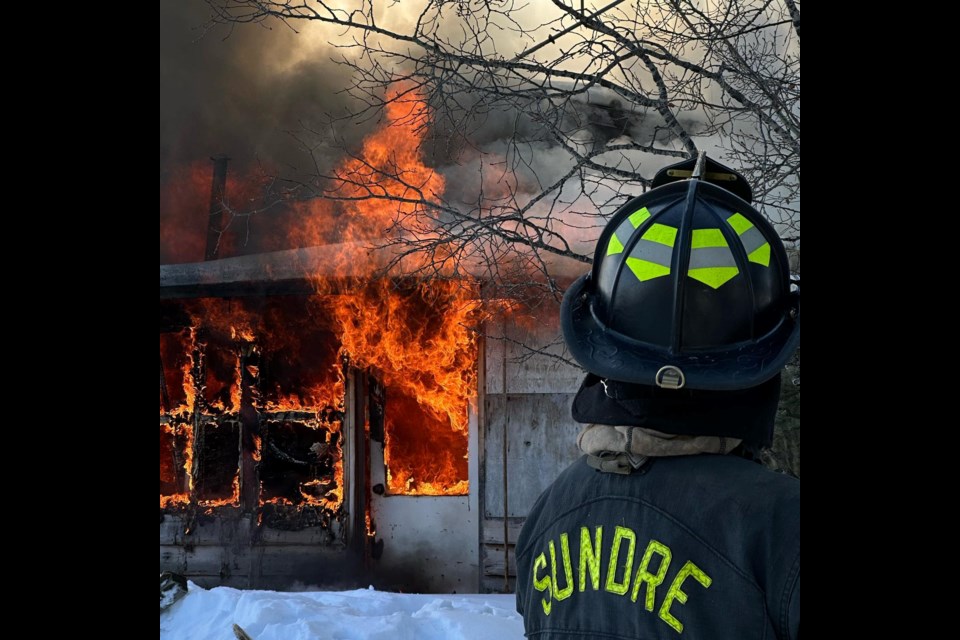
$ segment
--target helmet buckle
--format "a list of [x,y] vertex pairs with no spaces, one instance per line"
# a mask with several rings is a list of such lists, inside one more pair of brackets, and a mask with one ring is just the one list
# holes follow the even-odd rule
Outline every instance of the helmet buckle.
[[683,387],[685,383],[685,377],[682,371],[677,367],[668,365],[661,368],[657,373],[655,379],[657,386],[668,389],[679,389]]

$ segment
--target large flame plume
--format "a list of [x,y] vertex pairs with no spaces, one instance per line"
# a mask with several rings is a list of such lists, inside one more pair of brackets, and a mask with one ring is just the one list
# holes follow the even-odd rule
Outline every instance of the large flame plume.
[[[268,431],[253,438],[252,460],[263,467],[270,455],[297,458],[286,449],[309,446],[312,477],[298,484],[295,494],[279,480],[272,484],[261,475],[259,505],[316,506],[335,512],[343,500],[342,428],[345,384],[343,362],[370,371],[386,388],[385,459],[390,494],[462,495],[468,492],[467,447],[469,405],[476,392],[477,345],[474,330],[478,312],[476,287],[455,278],[418,279],[385,270],[373,247],[390,242],[403,218],[405,228],[430,234],[431,217],[413,201],[442,195],[444,180],[424,164],[419,148],[429,111],[416,95],[408,94],[390,102],[383,127],[366,139],[361,152],[338,166],[330,190],[333,200],[285,201],[277,207],[282,223],[258,238],[260,250],[329,244],[338,264],[322,274],[305,273],[316,291],[306,308],[294,311],[287,305],[245,300],[194,300],[183,303],[191,322],[180,332],[161,334],[161,507],[182,506],[193,500],[202,507],[238,505],[242,481],[239,472],[230,483],[222,479],[222,495],[201,497],[194,476],[198,429],[221,429],[237,416],[244,402],[254,406]],[[242,217],[242,201],[267,182],[260,174],[229,179],[226,192],[234,194],[226,219],[232,225],[266,224],[267,215]],[[190,200],[188,188],[167,189],[167,205],[179,207]],[[221,257],[238,251],[235,234],[224,233]],[[187,185],[199,185],[197,165],[184,170]],[[185,243],[192,253],[177,259],[196,260],[201,243]],[[178,232],[175,228],[161,229],[161,256],[165,238]]]
[[[461,280],[436,278],[403,286],[388,278],[370,279],[351,295],[343,297],[333,310],[341,332],[342,347],[359,364],[376,370],[387,387],[386,447],[387,491],[425,495],[462,495],[468,493],[467,466],[468,405],[476,390],[476,335],[471,329],[477,319],[476,290]],[[402,220],[406,233],[430,234],[430,213],[422,210],[418,200],[442,195],[444,179],[424,164],[420,146],[429,115],[425,103],[414,95],[401,96],[399,87],[388,103],[385,126],[364,140],[363,153],[338,168],[335,193],[345,201],[339,228],[342,241],[364,243],[391,237]],[[331,287],[327,278],[313,279],[320,295]]]

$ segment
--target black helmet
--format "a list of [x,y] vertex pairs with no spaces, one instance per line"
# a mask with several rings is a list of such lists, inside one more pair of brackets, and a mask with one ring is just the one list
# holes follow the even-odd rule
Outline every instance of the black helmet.
[[714,161],[699,162],[692,173],[693,161],[686,161],[687,171],[668,168],[657,175],[661,184],[668,169],[693,179],[676,178],[626,203],[614,215],[600,236],[591,272],[578,279],[565,293],[561,313],[562,332],[572,356],[589,372],[603,379],[674,389],[739,390],[755,387],[775,377],[799,344],[800,326],[799,290],[792,292],[786,250],[774,229],[746,200],[711,182],[740,184],[739,194],[751,195],[740,175]]

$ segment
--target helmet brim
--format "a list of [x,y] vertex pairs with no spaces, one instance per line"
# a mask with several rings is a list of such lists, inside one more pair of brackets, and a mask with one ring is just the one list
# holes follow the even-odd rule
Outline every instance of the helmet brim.
[[603,378],[638,384],[655,386],[658,371],[667,366],[679,368],[684,377],[684,388],[718,390],[738,390],[760,385],[777,374],[799,346],[800,336],[799,295],[794,296],[793,314],[784,314],[783,320],[766,335],[757,340],[716,350],[704,350],[678,356],[656,346],[634,340],[604,326],[593,313],[593,288],[590,274],[586,274],[573,283],[564,296],[560,312],[563,335],[571,355],[587,371]]

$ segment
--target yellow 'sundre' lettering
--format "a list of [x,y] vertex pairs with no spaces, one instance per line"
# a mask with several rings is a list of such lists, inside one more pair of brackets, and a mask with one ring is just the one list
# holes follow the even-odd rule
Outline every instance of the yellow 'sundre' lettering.
[[712,579],[692,562],[687,561],[674,579],[660,608],[659,617],[679,633],[683,632],[683,624],[671,614],[670,608],[675,599],[681,603],[686,603],[688,596],[681,588],[684,582],[688,577],[692,577],[704,587],[708,588],[712,583]]
[[[623,595],[628,591],[632,570],[636,538],[635,533],[629,528],[618,526],[615,529],[614,539],[611,547],[612,551],[608,568],[605,590],[618,595]],[[616,577],[620,552],[624,539],[628,545],[624,565],[623,580],[618,582]]]
[[533,583],[535,589],[542,592],[546,590],[546,595],[541,602],[545,615],[549,616],[552,608],[551,593],[552,593],[551,580],[550,576],[546,575],[542,578],[537,578],[538,574],[541,569],[546,569],[546,562],[545,555],[542,553],[535,558],[533,573]]
[[560,537],[562,559],[566,586],[561,590],[557,576],[557,562],[555,546],[552,540],[549,543],[549,548],[551,560],[551,575],[554,589],[553,596],[558,602],[569,597],[573,592],[573,579],[569,547],[568,535],[564,532]]
[[[655,590],[663,581],[669,567],[672,555],[671,550],[665,545],[655,540],[651,540],[647,547],[636,574],[633,590],[631,594],[631,600],[636,603],[640,587],[646,582],[647,586],[644,604],[647,611],[653,611],[655,598]],[[649,573],[649,565],[654,554],[658,554],[661,558],[656,574]]]
[[579,562],[579,592],[585,591],[588,570],[592,588],[595,591],[599,589],[601,548],[603,525],[595,527],[595,541],[592,545],[588,527],[581,527]]
[[[674,555],[666,543],[650,539],[633,573],[637,538],[636,533],[628,527],[617,526],[605,547],[603,526],[589,527],[583,526],[573,539],[579,541],[577,571],[577,591],[584,592],[589,588],[598,592],[603,579],[603,591],[620,597],[629,593],[631,602],[641,601],[646,611],[653,612],[656,608],[658,586],[664,585]],[[534,560],[532,576],[534,589],[544,594],[541,603],[544,614],[550,616],[554,600],[560,602],[574,596],[574,577],[569,535],[564,532],[559,535],[559,555],[555,540],[548,541],[549,571],[546,553],[540,553]],[[685,625],[677,618],[678,604],[686,604],[689,596],[683,589],[685,581],[691,578],[705,588],[709,588],[714,580],[692,561],[686,561],[670,583],[662,597],[657,616],[680,635]],[[606,568],[605,580],[601,576],[601,568]],[[602,562],[605,554],[608,562]]]

